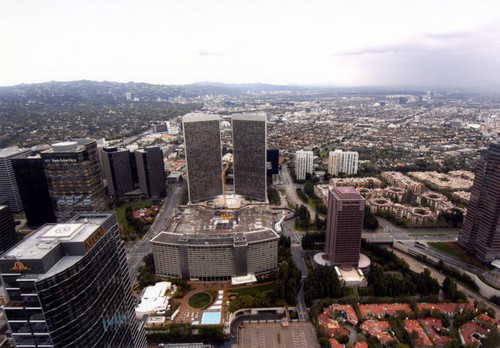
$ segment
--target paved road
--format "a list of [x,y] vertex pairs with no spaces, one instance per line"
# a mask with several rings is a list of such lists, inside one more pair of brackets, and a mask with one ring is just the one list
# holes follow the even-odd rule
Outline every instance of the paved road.
[[182,186],[176,184],[167,197],[157,216],[156,220],[145,235],[142,240],[135,244],[133,248],[127,250],[129,257],[129,265],[130,269],[129,272],[132,285],[133,287],[136,282],[139,268],[142,264],[143,257],[151,251],[151,245],[150,240],[157,234],[165,228],[168,221],[172,215],[179,202],[182,195]]
[[280,172],[283,188],[285,189],[288,201],[295,206],[296,205],[302,205],[306,206],[310,213],[311,219],[314,219],[316,213],[314,209],[310,205],[303,202],[298,196],[296,191],[296,187],[290,174],[286,163],[282,168]]

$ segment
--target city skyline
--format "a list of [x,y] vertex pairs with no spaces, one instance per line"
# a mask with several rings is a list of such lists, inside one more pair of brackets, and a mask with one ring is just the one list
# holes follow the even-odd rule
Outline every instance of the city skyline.
[[8,34],[0,40],[6,53],[0,59],[0,86],[51,81],[89,80],[126,82],[131,81],[161,84],[187,84],[203,81],[220,81],[226,83],[256,83],[347,86],[416,85],[489,87],[500,82],[498,69],[500,46],[497,38],[500,4],[493,1],[473,2],[439,1],[403,2],[381,1],[376,3],[311,1],[295,1],[284,4],[280,2],[218,1],[208,4],[193,0],[180,3],[150,1],[140,5],[131,1],[105,3],[94,1],[65,3],[58,1],[40,3],[29,1],[4,5],[0,18],[0,29]]

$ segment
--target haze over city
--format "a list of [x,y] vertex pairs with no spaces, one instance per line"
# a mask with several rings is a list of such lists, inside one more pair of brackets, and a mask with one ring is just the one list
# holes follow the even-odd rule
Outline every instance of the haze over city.
[[189,1],[71,1],[36,1],[4,2],[0,14],[1,45],[3,53],[0,58],[0,86],[51,81],[89,80],[126,82],[130,81],[163,84],[186,84],[203,81],[217,81],[229,83],[262,83],[351,86],[410,85],[475,87],[488,88],[499,82],[500,46],[499,38],[500,4],[496,1],[310,1]]

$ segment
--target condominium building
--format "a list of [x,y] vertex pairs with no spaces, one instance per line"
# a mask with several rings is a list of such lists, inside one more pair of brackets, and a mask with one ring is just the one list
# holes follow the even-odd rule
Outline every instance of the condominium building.
[[330,186],[329,190],[327,223],[326,232],[326,240],[325,251],[333,265],[348,265],[357,267],[359,262],[365,203],[365,199],[353,187],[347,186],[338,187],[334,186]]
[[44,168],[48,183],[49,191],[58,221],[62,222],[66,221],[79,212],[101,211],[107,208],[105,189],[102,179],[101,170],[97,153],[96,141],[92,139],[77,139],[76,140],[53,144],[50,149],[42,152],[41,156],[44,162]]
[[482,263],[488,263],[500,258],[500,232],[498,228],[498,221],[500,217],[500,143],[491,143],[485,157],[478,161],[476,169],[474,182],[463,227],[458,239],[458,245],[464,249],[466,253],[473,256]]
[[295,155],[295,172],[297,180],[306,180],[306,174],[308,173],[312,174],[314,169],[313,160],[313,151],[308,151],[298,150]]
[[19,192],[12,165],[11,160],[14,156],[20,155],[24,153],[28,153],[30,149],[21,149],[16,146],[7,148],[0,149],[0,196],[4,196],[8,198],[8,204],[12,212],[17,213],[23,211],[23,206],[20,194]]
[[233,157],[234,189],[236,194],[257,200],[266,201],[267,179],[266,141],[267,135],[267,118],[265,114],[240,114],[232,116],[233,140]]
[[337,176],[340,172],[348,175],[353,175],[357,173],[358,167],[358,161],[359,155],[357,152],[349,151],[336,150],[329,152],[328,166],[328,170],[329,174]]
[[4,252],[14,246],[18,241],[17,235],[15,229],[15,223],[12,212],[10,211],[9,206],[4,205],[0,205],[0,254]]
[[156,199],[166,196],[166,177],[163,158],[163,153],[160,147],[154,146],[141,149],[135,150],[135,165],[136,165],[139,187],[144,194],[151,198]]
[[104,176],[106,178],[108,193],[110,196],[117,197],[123,197],[125,193],[130,192],[134,190],[134,185],[130,160],[130,152],[126,149],[121,149],[114,147],[105,147],[101,153],[103,166]]
[[29,152],[14,156],[11,160],[19,192],[21,197],[28,226],[34,228],[39,227],[47,223],[52,223],[56,222],[56,218],[52,201],[49,191],[47,180],[45,173],[43,160],[38,151],[34,150]]
[[91,213],[78,215],[65,224],[46,224],[0,257],[0,273],[9,300],[4,309],[13,339],[17,347],[125,347],[130,348],[147,346],[144,331],[135,319],[134,304],[124,245],[120,238],[115,213]]
[[185,147],[188,190],[189,202],[195,202],[210,199],[223,194],[222,173],[221,142],[220,131],[220,117],[217,115],[213,115],[197,113],[192,113],[182,117]]

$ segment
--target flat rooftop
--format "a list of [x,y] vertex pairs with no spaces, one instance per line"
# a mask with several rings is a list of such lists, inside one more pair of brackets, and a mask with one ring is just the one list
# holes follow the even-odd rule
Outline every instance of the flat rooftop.
[[271,322],[245,322],[244,327],[238,331],[238,347],[246,348],[261,347],[295,347],[299,348],[306,347],[317,347],[318,343],[316,331],[310,322],[290,322],[288,327],[281,326],[281,323]]
[[67,223],[61,224],[47,224],[41,227],[28,237],[10,249],[1,256],[0,260],[21,259],[41,259],[52,250],[60,243],[64,241],[79,242],[83,243],[89,236],[99,228],[104,221],[108,219],[111,213],[100,213],[96,214],[86,214],[80,215],[74,218]]

